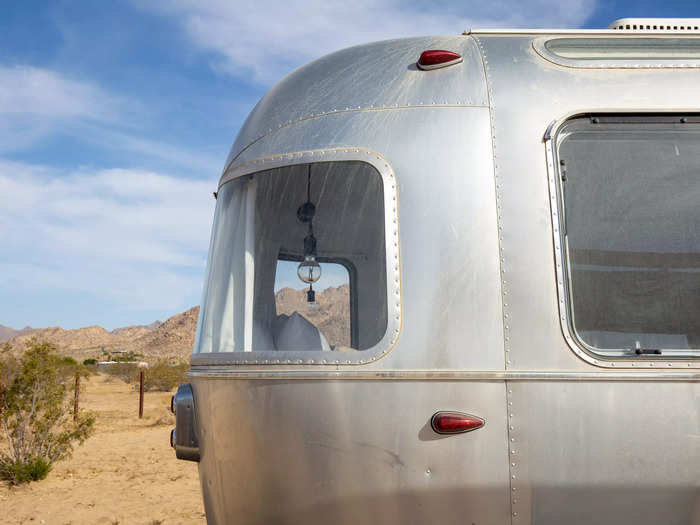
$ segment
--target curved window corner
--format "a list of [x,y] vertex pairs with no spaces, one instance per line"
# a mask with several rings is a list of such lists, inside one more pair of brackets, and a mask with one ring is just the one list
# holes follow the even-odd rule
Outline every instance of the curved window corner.
[[532,44],[535,51],[543,58],[558,65],[575,68],[700,68],[700,38],[696,36],[647,36],[643,37],[634,35],[604,37],[596,36],[556,37],[558,38],[546,37],[535,39]]
[[381,168],[364,160],[358,160],[359,150],[314,152],[284,156],[263,163],[257,162],[223,176],[218,193],[205,285],[192,365],[227,364],[348,364],[368,362],[388,352],[397,337],[400,317],[395,181],[387,163],[382,160]]
[[550,157],[550,181],[562,327],[570,344],[585,358],[580,349],[596,364],[606,366],[617,360],[631,366],[697,366],[700,353],[700,180],[700,115],[585,115],[572,118],[560,125],[547,146]]

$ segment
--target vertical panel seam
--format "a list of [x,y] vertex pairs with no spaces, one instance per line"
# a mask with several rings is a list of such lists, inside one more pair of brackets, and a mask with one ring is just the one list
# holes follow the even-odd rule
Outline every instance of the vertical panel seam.
[[[511,363],[510,354],[508,297],[507,284],[505,276],[506,268],[503,244],[502,203],[502,183],[499,172],[496,139],[496,132],[494,115],[495,107],[493,95],[491,87],[489,67],[485,49],[481,40],[477,37],[471,35],[477,45],[483,68],[488,102],[492,149],[493,171],[495,191],[497,222],[499,270],[501,288],[502,326],[504,357],[504,369],[508,370]],[[515,507],[517,502],[516,471],[516,454],[515,441],[512,433],[514,429],[513,422],[514,417],[511,384],[505,380],[506,398],[507,451],[508,465],[508,497],[510,508],[510,518],[511,524],[519,517]]]

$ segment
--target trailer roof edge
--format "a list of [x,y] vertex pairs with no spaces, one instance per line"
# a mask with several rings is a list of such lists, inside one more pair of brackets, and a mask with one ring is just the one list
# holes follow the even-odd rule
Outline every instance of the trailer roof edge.
[[685,30],[670,31],[668,30],[632,30],[608,29],[530,29],[524,28],[520,29],[516,28],[505,29],[487,28],[478,28],[476,29],[467,29],[462,34],[463,36],[474,35],[487,35],[491,34],[498,35],[526,35],[530,34],[539,35],[577,35],[575,34],[587,35],[675,35],[699,36],[697,32],[692,32]]

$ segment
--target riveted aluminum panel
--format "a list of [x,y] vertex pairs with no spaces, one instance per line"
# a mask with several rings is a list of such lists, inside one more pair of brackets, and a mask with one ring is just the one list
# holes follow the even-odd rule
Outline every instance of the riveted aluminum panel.
[[[297,69],[285,77],[262,98],[243,125],[227,159],[227,166],[247,146],[264,136],[296,122],[328,114],[379,108],[447,105],[452,106],[484,106],[488,104],[482,66],[477,48],[472,40],[463,36],[437,36],[393,40],[357,46],[330,54]],[[461,54],[464,59],[462,63],[435,71],[420,71],[416,65],[420,53],[427,49],[447,49]]]
[[[198,404],[201,453],[200,472],[208,523],[372,524],[475,523],[504,525],[509,522],[509,488],[507,471],[504,386],[502,382],[340,381],[237,381],[194,377],[193,382]],[[483,417],[487,424],[479,430],[462,435],[438,436],[430,427],[431,416],[440,409],[460,410]]]
[[[484,57],[491,102],[495,171],[499,217],[504,329],[508,370],[587,370],[602,363],[587,363],[570,348],[563,337],[559,315],[546,150],[542,138],[551,122],[579,112],[649,111],[687,111],[697,108],[700,70],[645,69],[641,70],[617,69],[602,70],[578,69],[555,65],[539,56],[532,47],[533,38],[524,36],[477,36]],[[632,366],[632,362],[617,361],[616,367]]]
[[576,381],[567,382],[509,381],[508,386],[513,525],[597,524],[604,525],[687,525],[700,523],[700,384],[683,382],[598,382]]
[[[542,135],[556,122],[581,112],[664,112],[693,110],[697,105],[700,72],[693,70],[643,69],[577,69],[552,64],[535,53],[530,36],[478,36],[487,71],[491,108],[502,281],[506,374],[571,374],[572,382],[549,381],[532,376],[532,381],[507,381],[507,392],[512,518],[514,524],[603,523],[700,523],[699,388],[695,373],[678,369],[678,363],[646,362],[649,378],[664,376],[664,381],[652,382],[637,372],[637,380],[623,383],[612,379],[621,375],[619,368],[634,369],[635,361],[603,363],[586,358],[567,343],[561,327],[554,241],[557,236],[550,191],[554,173]],[[586,375],[596,373],[596,382],[586,381]]]
[[[358,148],[378,152],[390,165],[396,179],[398,196],[401,288],[401,332],[395,345],[387,355],[367,366],[383,368],[503,370],[504,363],[498,267],[496,219],[489,117],[487,108],[420,108],[346,113],[308,120],[285,128],[256,143],[243,154],[229,170],[258,158],[326,148]],[[206,360],[226,358],[212,354]],[[344,369],[331,362],[327,367]],[[193,361],[196,365],[202,357],[197,355]],[[365,153],[357,153],[361,161]]]

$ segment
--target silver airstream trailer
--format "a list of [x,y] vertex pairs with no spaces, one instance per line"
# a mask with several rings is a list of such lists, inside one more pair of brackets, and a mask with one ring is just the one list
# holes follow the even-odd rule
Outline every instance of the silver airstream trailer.
[[480,30],[461,35],[403,39],[358,46],[328,55],[289,74],[259,102],[238,134],[220,180],[207,273],[190,376],[174,398],[177,427],[172,439],[179,458],[197,460],[209,523],[363,524],[700,524],[700,20],[627,20],[603,30]]

